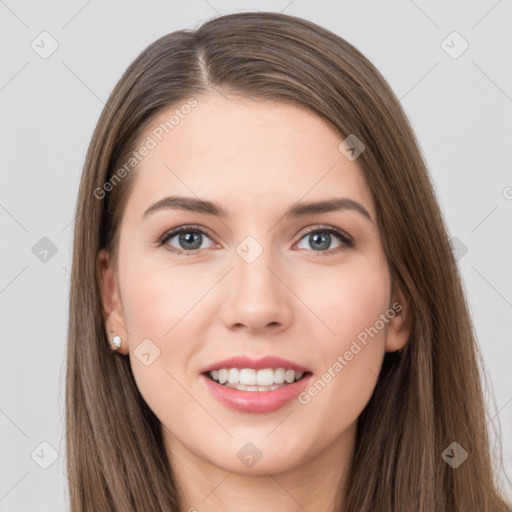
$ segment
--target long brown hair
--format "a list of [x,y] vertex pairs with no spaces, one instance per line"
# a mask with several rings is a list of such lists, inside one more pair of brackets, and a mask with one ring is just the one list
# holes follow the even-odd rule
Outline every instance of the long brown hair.
[[[128,358],[111,353],[106,336],[101,297],[101,283],[96,263],[99,250],[106,247],[116,260],[118,226],[133,179],[133,171],[105,192],[105,186],[136,148],[148,124],[160,111],[216,89],[248,98],[286,102],[311,109],[339,132],[341,141],[351,133],[365,143],[365,151],[357,158],[376,203],[378,222],[393,281],[406,294],[413,323],[410,338],[401,356],[387,353],[374,393],[358,420],[356,444],[346,489],[345,512],[417,512],[464,511],[503,512],[511,510],[500,491],[498,459],[489,446],[488,421],[481,380],[481,359],[460,278],[443,219],[420,150],[399,101],[377,69],[351,44],[329,31],[300,18],[277,13],[244,12],[211,19],[195,30],[182,30],[163,36],[143,51],[128,68],[109,97],[93,135],[82,174],[76,210],[70,295],[66,393],[67,462],[71,511],[180,511],[180,501],[175,480],[163,443],[159,421],[141,397],[133,377]],[[456,442],[469,454],[466,460],[455,469],[441,456]]]

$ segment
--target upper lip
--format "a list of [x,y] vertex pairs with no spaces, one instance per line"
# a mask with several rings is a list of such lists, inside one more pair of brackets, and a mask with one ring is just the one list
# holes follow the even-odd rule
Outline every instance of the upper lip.
[[243,355],[236,356],[213,363],[203,368],[200,372],[204,373],[225,368],[225,369],[232,368],[250,368],[254,369],[277,368],[292,369],[301,372],[309,372],[310,370],[292,361],[275,356],[266,356],[262,358],[253,358]]

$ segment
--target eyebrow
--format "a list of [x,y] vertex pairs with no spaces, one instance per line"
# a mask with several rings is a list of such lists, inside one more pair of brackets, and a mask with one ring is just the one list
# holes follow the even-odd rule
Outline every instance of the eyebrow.
[[[287,219],[304,217],[308,215],[347,210],[356,211],[372,222],[374,222],[370,214],[365,207],[358,202],[348,198],[335,198],[327,200],[312,202],[306,202],[293,205],[284,213],[283,218]],[[229,217],[227,211],[218,203],[211,201],[191,197],[177,196],[168,196],[151,205],[143,214],[143,218],[147,218],[152,213],[160,210],[169,209],[175,209],[188,211],[215,216],[224,219]]]

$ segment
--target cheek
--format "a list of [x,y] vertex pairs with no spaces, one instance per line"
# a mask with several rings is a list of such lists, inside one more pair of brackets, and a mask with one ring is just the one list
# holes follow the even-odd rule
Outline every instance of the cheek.
[[204,283],[201,287],[201,276],[178,269],[167,269],[153,265],[150,260],[132,258],[126,261],[120,280],[123,284],[122,291],[123,310],[129,335],[130,363],[138,388],[149,407],[160,417],[164,411],[169,414],[178,411],[182,414],[194,414],[193,403],[181,385],[190,359],[200,349],[201,309],[200,297],[204,294]]
[[309,297],[310,303],[314,305],[319,317],[324,319],[331,332],[331,339],[328,345],[342,350],[346,343],[350,345],[350,341],[367,328],[371,327],[390,306],[390,280],[386,262],[382,259],[374,258],[370,259],[362,259],[355,264],[341,267],[334,272],[330,272],[328,278],[316,281],[323,286],[310,287]]
[[130,336],[136,339],[142,337],[153,337],[164,345],[172,344],[175,334],[180,332],[183,328],[191,323],[184,320],[197,315],[197,310],[201,309],[200,299],[204,291],[204,280],[198,272],[191,272],[179,266],[174,267],[155,264],[148,258],[135,258],[126,262],[124,275],[120,279],[124,283],[122,291],[123,303],[123,309]]
[[355,265],[332,274],[326,286],[321,287],[322,293],[310,294],[310,304],[314,304],[319,316],[329,328],[326,335],[318,337],[316,341],[316,356],[318,371],[316,378],[322,381],[310,389],[311,393],[304,397],[304,402],[315,401],[315,407],[340,407],[347,413],[347,417],[356,418],[371,396],[379,373],[385,350],[385,339],[388,322],[381,320],[390,306],[390,281],[386,262],[377,260],[360,265]]

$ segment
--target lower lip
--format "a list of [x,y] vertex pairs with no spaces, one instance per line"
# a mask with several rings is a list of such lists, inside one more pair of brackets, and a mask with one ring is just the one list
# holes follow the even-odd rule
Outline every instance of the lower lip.
[[216,382],[202,374],[201,377],[210,391],[214,398],[222,404],[238,412],[253,413],[267,413],[275,411],[279,409],[291,401],[302,391],[307,387],[312,375],[308,374],[299,380],[295,382],[273,390],[267,391],[243,391],[225,386]]

